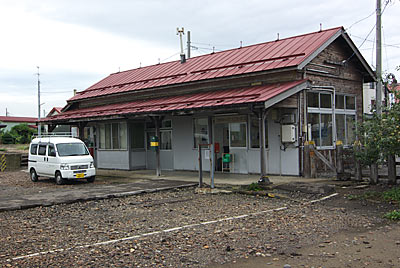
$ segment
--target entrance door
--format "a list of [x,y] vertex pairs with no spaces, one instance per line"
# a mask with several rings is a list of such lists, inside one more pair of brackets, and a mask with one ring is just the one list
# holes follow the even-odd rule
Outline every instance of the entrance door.
[[231,154],[231,158],[230,163],[225,163],[226,166],[229,166],[228,172],[235,173],[248,173],[247,152],[247,116],[237,115],[239,116],[219,117],[215,117],[213,121],[214,132],[213,130],[215,144],[219,142],[220,152],[216,154],[216,171],[222,171],[224,154],[228,153]]

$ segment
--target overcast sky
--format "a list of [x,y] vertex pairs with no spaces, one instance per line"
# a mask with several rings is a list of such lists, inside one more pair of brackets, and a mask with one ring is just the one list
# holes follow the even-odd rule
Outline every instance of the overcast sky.
[[[10,116],[37,116],[37,65],[40,69],[42,114],[44,109],[47,113],[55,106],[64,106],[68,98],[72,97],[73,89],[83,90],[112,73],[167,61],[179,59],[179,41],[176,31],[177,26],[190,30],[193,44],[192,56],[213,52],[213,46],[216,51],[238,47],[241,41],[246,45],[275,40],[278,32],[281,38],[319,30],[321,22],[324,29],[340,26],[344,26],[368,62],[375,68],[375,0],[335,0],[331,1],[311,0],[304,1],[288,0],[273,1],[257,0],[184,0],[31,0],[0,0],[0,115],[5,115],[7,107]],[[395,71],[395,67],[400,65],[400,30],[399,26],[400,0],[393,0],[387,6],[383,15],[383,70],[394,73],[400,79],[400,72]],[[386,0],[382,0],[382,6],[385,6]]]

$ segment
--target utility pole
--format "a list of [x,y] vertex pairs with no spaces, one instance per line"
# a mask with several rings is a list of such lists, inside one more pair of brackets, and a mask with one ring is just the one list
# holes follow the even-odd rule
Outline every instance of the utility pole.
[[189,59],[191,56],[191,35],[190,31],[187,31],[187,58]]
[[37,83],[38,91],[38,137],[42,136],[41,135],[41,126],[40,122],[41,116],[40,109],[41,105],[40,100],[40,77],[39,66],[37,66],[38,71],[37,74],[38,79]]
[[381,23],[381,0],[377,0],[376,17],[376,73],[377,77],[376,96],[376,111],[378,115],[381,115],[382,111],[382,54],[381,33],[382,28]]

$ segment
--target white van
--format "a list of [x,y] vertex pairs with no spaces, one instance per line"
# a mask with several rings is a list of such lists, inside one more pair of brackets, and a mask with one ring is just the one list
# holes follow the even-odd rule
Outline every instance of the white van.
[[94,182],[95,178],[95,169],[93,159],[84,143],[79,139],[67,137],[46,137],[42,138],[34,138],[30,144],[28,162],[28,170],[32,181],[36,182],[40,176],[55,178],[55,182],[58,184],[63,184],[67,180],[85,179],[89,182]]

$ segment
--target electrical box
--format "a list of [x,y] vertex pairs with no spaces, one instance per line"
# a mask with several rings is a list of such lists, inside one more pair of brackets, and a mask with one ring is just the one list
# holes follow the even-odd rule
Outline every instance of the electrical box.
[[282,125],[281,127],[282,133],[282,137],[281,135],[282,141],[282,143],[294,143],[296,140],[296,126],[294,125]]

